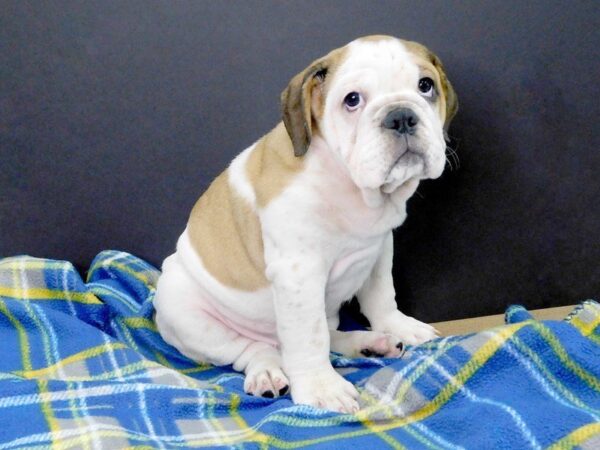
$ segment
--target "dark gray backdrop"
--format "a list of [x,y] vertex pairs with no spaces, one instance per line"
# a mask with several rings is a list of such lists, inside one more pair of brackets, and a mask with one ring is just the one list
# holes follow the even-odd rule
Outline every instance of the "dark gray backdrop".
[[567,304],[600,294],[600,145],[599,130],[599,3],[506,0],[491,2],[306,1],[298,2],[248,1],[180,2],[32,2],[0,1],[0,257],[21,253],[73,261],[83,271],[97,252],[109,248],[127,250],[158,265],[172,250],[197,197],[236,154],[279,121],[278,95],[291,77],[314,58],[363,34],[385,33],[423,42],[442,57],[460,98],[460,111],[450,131],[458,148],[460,169],[446,172],[440,180],[425,182],[409,205],[409,218],[396,235],[395,277],[399,304],[408,312],[429,321],[501,312],[508,303],[521,302],[533,307]]

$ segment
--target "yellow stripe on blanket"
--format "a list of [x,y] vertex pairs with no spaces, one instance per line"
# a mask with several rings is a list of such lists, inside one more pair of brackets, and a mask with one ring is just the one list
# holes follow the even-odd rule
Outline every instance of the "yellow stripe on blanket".
[[581,444],[593,436],[600,433],[600,423],[596,422],[580,427],[558,441],[554,444],[548,448],[548,450],[571,449]]
[[50,366],[43,368],[32,370],[31,369],[17,372],[15,373],[26,378],[33,378],[55,374],[58,370],[68,365],[100,355],[109,351],[128,348],[125,344],[118,342],[112,342],[114,343],[105,344],[89,348],[81,352],[77,353],[65,358],[58,362]]
[[76,292],[70,291],[66,294],[64,290],[55,290],[43,288],[30,288],[26,289],[4,286],[0,286],[0,297],[6,297],[19,300],[25,297],[29,300],[39,301],[40,300],[67,300],[88,304],[101,304],[102,302],[95,296],[91,293],[87,292]]

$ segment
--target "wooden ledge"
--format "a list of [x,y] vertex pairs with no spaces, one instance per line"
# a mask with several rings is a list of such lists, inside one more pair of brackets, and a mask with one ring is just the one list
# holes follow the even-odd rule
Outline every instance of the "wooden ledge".
[[[430,324],[439,330],[442,336],[457,335],[476,332],[504,324],[504,314],[486,316],[441,322]],[[567,306],[539,309],[530,311],[535,318],[539,320],[562,320],[575,308],[575,304],[571,306]]]

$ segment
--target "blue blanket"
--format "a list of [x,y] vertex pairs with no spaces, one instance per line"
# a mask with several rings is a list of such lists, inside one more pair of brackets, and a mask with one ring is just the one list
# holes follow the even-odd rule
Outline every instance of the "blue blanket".
[[523,307],[510,307],[506,314],[506,325],[473,335],[446,337],[411,349],[401,360],[372,358],[350,359],[332,354],[333,366],[359,387],[361,410],[355,415],[344,415],[293,404],[288,395],[278,399],[256,398],[243,393],[243,376],[228,367],[218,368],[190,361],[163,341],[154,327],[152,300],[158,271],[143,261],[124,252],[106,251],[96,257],[84,282],[70,263],[22,256],[0,260],[0,448],[185,448],[196,447],[293,448],[302,447],[371,449],[376,448],[600,448],[600,304],[587,300],[563,321],[535,321]]

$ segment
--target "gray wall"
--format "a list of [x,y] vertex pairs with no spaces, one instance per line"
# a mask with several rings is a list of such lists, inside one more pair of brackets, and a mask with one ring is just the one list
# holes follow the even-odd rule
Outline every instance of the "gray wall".
[[66,2],[1,1],[0,14],[0,257],[21,253],[70,260],[84,270],[98,251],[109,248],[127,250],[157,265],[173,248],[195,200],[236,154],[279,121],[278,95],[290,78],[314,58],[363,34],[383,33],[418,40],[442,57],[462,105],[451,130],[460,160],[460,169],[446,172],[442,179],[425,182],[409,205],[409,218],[396,235],[395,278],[401,307],[427,321],[501,312],[507,304],[520,301],[531,307],[567,304],[600,294],[600,145],[599,132],[599,3],[504,0],[494,2],[406,1],[362,1]]

